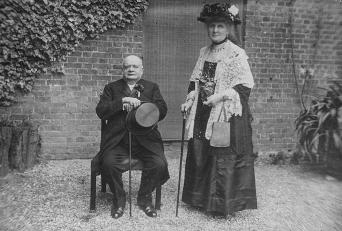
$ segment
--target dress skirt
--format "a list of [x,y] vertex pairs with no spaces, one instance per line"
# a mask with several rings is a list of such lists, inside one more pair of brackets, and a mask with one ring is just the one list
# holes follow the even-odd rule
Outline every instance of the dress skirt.
[[250,115],[248,106],[243,97],[245,93],[249,94],[248,90],[241,86],[235,88],[240,94],[243,110],[242,116],[233,116],[230,121],[231,125],[231,147],[213,147],[209,145],[209,141],[204,137],[206,125],[210,114],[210,108],[202,103],[200,99],[198,102],[194,127],[194,137],[189,140],[187,154],[185,169],[185,177],[183,190],[182,201],[192,206],[200,208],[207,212],[216,214],[227,215],[245,209],[257,209],[257,204],[254,168],[254,157],[252,151],[252,132],[250,122]]

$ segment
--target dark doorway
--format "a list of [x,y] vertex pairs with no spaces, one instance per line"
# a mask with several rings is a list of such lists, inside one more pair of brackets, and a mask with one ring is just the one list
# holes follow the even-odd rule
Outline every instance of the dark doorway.
[[[205,26],[196,20],[199,15],[202,7],[205,3],[224,2],[226,1],[217,1],[209,0],[205,1],[191,0],[149,0],[150,4],[143,21],[144,27],[144,78],[157,82],[166,101],[169,109],[168,114],[164,121],[158,124],[164,140],[179,140],[181,136],[182,117],[180,111],[180,105],[184,100],[187,92],[188,80],[191,74],[199,53],[200,48],[209,44]],[[240,16],[242,16],[243,6],[243,0],[232,1],[240,10]]]

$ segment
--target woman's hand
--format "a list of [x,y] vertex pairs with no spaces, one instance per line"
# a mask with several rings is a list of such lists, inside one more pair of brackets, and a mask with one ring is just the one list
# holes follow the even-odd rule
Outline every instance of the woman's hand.
[[211,106],[211,107],[215,105],[221,101],[223,100],[223,96],[220,94],[214,94],[210,96],[209,96],[205,102],[202,103],[205,105]]
[[188,101],[184,103],[181,105],[181,112],[186,114],[187,112],[188,114],[188,110],[189,111],[191,107],[193,102],[192,101]]
[[195,91],[191,91],[187,96],[186,98],[186,102],[181,105],[181,111],[185,116],[188,113],[191,108],[194,101],[196,92]]

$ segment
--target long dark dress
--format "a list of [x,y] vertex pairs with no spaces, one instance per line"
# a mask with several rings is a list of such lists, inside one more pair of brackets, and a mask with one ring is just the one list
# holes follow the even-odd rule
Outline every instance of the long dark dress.
[[[206,126],[211,111],[211,107],[204,105],[202,97],[198,97],[198,101],[195,118],[193,138],[189,140],[185,171],[185,178],[182,199],[182,201],[190,205],[201,208],[208,212],[217,213],[224,215],[228,215],[240,210],[257,208],[254,168],[254,162],[252,142],[251,115],[248,103],[250,89],[241,85],[233,87],[239,94],[242,106],[242,116],[234,116],[230,119],[231,127],[231,146],[223,148],[211,147],[208,140],[205,137]],[[203,68],[203,76],[213,79],[216,68],[216,64],[205,61]],[[194,82],[190,82],[188,92],[194,90]]]

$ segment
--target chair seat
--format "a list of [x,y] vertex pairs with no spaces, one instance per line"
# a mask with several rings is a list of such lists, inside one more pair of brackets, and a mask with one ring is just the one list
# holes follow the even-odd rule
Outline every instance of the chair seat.
[[[132,160],[131,164],[132,168],[130,169],[135,170],[143,170],[143,163],[140,159],[132,158]],[[92,171],[96,171],[95,172],[96,175],[100,175],[101,173],[100,169],[96,169],[93,167],[91,167]],[[91,166],[92,166],[94,166],[94,158],[91,162]],[[127,169],[124,170],[128,171],[129,170],[129,166]],[[128,159],[127,161],[127,166],[128,164]]]

